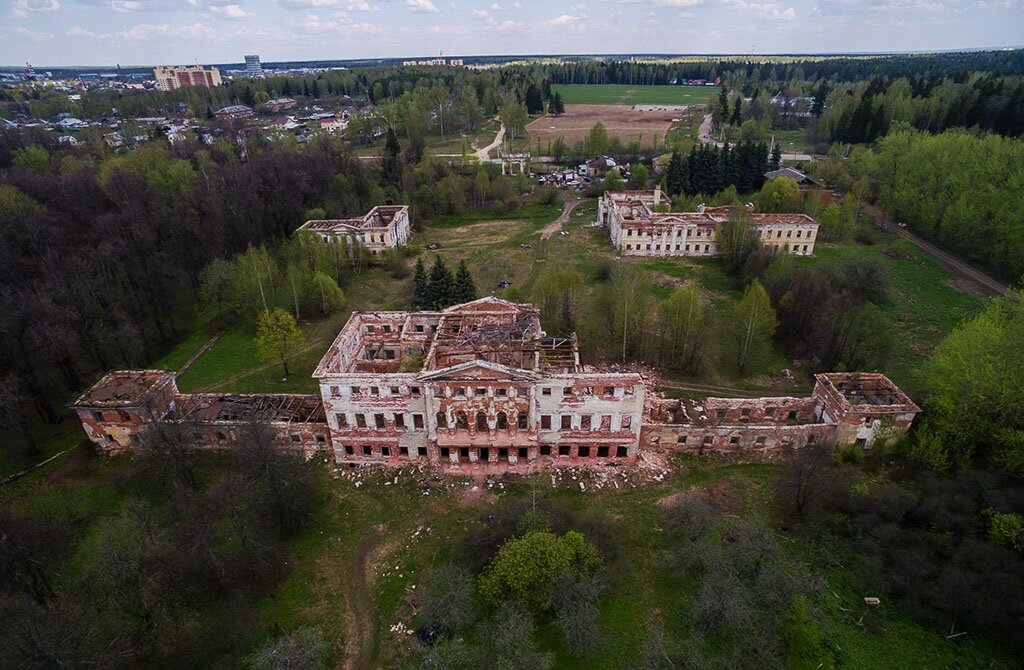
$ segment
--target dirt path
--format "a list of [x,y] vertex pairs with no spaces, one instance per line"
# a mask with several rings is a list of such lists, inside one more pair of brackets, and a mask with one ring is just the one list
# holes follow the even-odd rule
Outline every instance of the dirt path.
[[570,200],[566,199],[564,203],[563,211],[559,217],[551,223],[546,226],[540,231],[541,239],[546,240],[561,230],[563,225],[568,221],[571,214],[575,207],[585,201],[581,200]]
[[699,140],[706,143],[710,141],[713,123],[713,114],[705,114],[704,118],[699,129]]
[[487,162],[489,159],[489,152],[501,145],[504,139],[505,131],[505,126],[502,124],[497,132],[494,140],[488,145],[479,149],[475,153],[476,157],[482,162]]
[[933,244],[917,236],[887,220],[881,211],[871,207],[873,215],[881,222],[883,229],[898,235],[920,250],[938,260],[951,269],[954,273],[975,283],[988,293],[995,295],[1004,295],[1009,290],[1007,286]]
[[371,667],[371,663],[376,655],[379,638],[380,621],[371,595],[370,582],[368,578],[368,565],[372,554],[376,554],[381,548],[375,548],[375,543],[367,542],[359,548],[351,569],[343,576],[345,609],[344,619],[345,635],[345,647],[344,660],[340,667],[346,670],[358,670]]

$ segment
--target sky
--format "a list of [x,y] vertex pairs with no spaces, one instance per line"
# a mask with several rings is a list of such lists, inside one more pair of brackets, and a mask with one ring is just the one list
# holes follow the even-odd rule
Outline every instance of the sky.
[[263,61],[429,56],[433,55],[653,53],[812,53],[943,50],[965,48],[1017,46],[1024,44],[1024,0],[564,0],[553,2],[536,0],[184,0],[2,0],[7,4],[0,22],[0,65],[137,65],[241,62],[245,54],[258,54]]

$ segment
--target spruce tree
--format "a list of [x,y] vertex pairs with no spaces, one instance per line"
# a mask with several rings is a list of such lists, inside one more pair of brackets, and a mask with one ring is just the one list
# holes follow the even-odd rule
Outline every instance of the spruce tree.
[[401,147],[394,129],[389,127],[387,133],[382,162],[384,177],[388,180],[397,184],[401,176],[402,167],[400,160]]
[[733,126],[739,127],[742,121],[741,112],[743,99],[742,95],[736,99],[730,121]]
[[525,97],[525,104],[528,114],[537,114],[543,112],[544,107],[541,93],[535,84],[531,83],[527,89]]
[[771,157],[771,163],[773,170],[779,170],[781,163],[781,151],[779,143],[776,142],[773,147]]
[[673,196],[678,195],[684,192],[683,186],[681,182],[681,176],[683,160],[679,153],[674,151],[671,157],[667,171],[666,180],[666,191],[668,195]]
[[459,304],[469,302],[478,298],[474,281],[465,263],[465,260],[461,260],[455,274],[452,293],[453,304]]
[[560,115],[565,113],[565,105],[562,97],[560,93],[556,92],[554,96],[555,110],[555,114]]
[[441,256],[437,256],[430,272],[428,286],[428,295],[430,307],[434,309],[442,309],[453,304],[452,295],[452,275]]
[[428,278],[422,258],[418,258],[415,267],[413,282],[413,290],[412,303],[413,309],[421,310],[430,308],[430,291]]

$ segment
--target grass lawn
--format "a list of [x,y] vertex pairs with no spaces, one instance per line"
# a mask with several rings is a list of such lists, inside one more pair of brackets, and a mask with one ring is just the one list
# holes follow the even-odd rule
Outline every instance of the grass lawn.
[[877,245],[863,245],[853,242],[816,244],[814,257],[797,259],[797,263],[825,269],[845,258],[876,258],[885,266],[890,285],[888,296],[879,306],[892,321],[894,329],[894,346],[888,363],[882,370],[912,395],[922,391],[922,368],[932,350],[956,325],[980,312],[986,303],[986,299],[968,291],[969,283],[959,279],[940,262],[914,249],[901,245],[900,249],[910,253],[911,259],[903,260],[885,255],[884,250],[899,239],[895,235],[879,232]]
[[625,105],[646,104],[690,105],[707,103],[719,91],[716,87],[651,85],[553,85],[552,92],[561,94],[565,104],[621,104]]

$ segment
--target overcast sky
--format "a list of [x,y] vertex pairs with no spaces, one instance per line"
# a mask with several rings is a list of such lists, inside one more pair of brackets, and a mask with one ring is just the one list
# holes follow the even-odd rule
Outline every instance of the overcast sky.
[[479,0],[4,0],[6,7],[0,26],[0,64],[67,65],[137,65],[240,62],[244,54],[257,53],[263,61],[423,56],[437,54],[626,53],[783,53],[930,50],[1021,45],[1024,41],[1024,0],[592,0],[580,1],[505,0],[496,3]]

